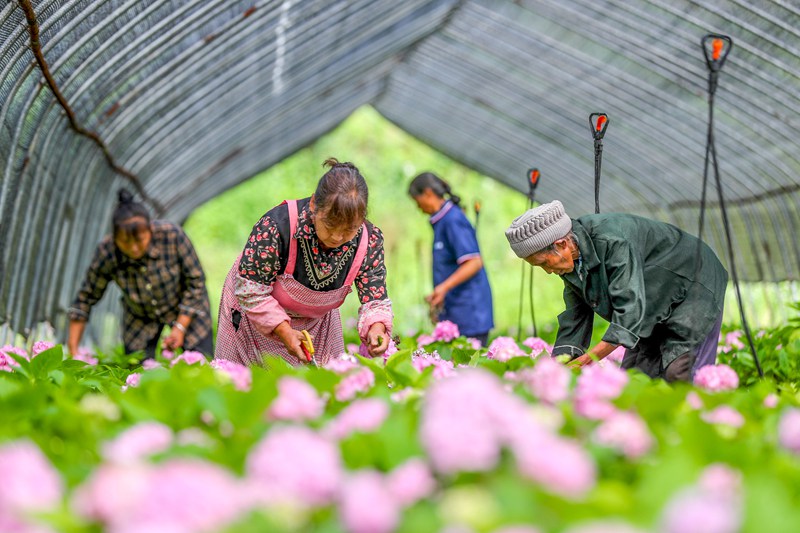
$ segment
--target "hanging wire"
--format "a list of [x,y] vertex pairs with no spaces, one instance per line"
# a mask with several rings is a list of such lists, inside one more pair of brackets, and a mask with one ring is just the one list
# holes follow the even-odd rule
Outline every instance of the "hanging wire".
[[[524,299],[525,271],[526,266],[530,268],[529,285],[529,291],[530,311],[533,330],[533,335],[538,338],[538,331],[535,316],[533,267],[524,262],[522,264],[520,291],[520,295],[518,307],[518,317],[517,342],[521,341],[522,331],[522,320]],[[540,177],[540,171],[536,168],[532,168],[527,171],[528,190],[528,211],[532,208],[534,203],[535,191],[538,185]]]
[[[718,75],[733,45],[731,38],[727,36],[714,34],[707,34],[701,40],[701,44],[709,70],[708,93],[709,110],[707,140],[704,167],[698,238],[698,264],[695,279],[699,273],[701,264],[700,257],[700,250],[707,198],[706,192],[708,179],[709,158],[712,164],[721,212],[722,216],[730,269],[740,314],[740,318],[759,376],[764,377],[763,371],[758,357],[744,310],[735,259],[729,220],[725,203],[714,138],[714,98],[718,83]],[[708,43],[711,43],[711,55],[709,55]]]

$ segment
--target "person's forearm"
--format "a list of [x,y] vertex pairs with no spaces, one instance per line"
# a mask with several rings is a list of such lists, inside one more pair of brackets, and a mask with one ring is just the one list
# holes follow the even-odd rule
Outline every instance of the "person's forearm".
[[439,285],[448,292],[454,288],[472,278],[480,271],[483,266],[482,260],[479,256],[466,261],[459,266],[454,273]]
[[593,356],[599,360],[601,360],[607,356],[613,351],[617,348],[617,345],[611,344],[605,341],[600,341],[593,347],[589,349],[587,353]]
[[184,314],[180,314],[174,323],[181,325],[185,334],[187,330],[192,321],[192,317],[188,315]]
[[78,350],[79,345],[87,323],[84,321],[71,320],[69,324],[67,347],[70,353],[75,354]]

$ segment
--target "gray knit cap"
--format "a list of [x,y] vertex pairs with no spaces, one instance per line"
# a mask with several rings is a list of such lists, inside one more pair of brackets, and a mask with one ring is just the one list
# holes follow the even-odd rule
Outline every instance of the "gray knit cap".
[[565,211],[560,201],[556,200],[549,203],[543,204],[527,211],[515,219],[505,233],[511,247],[518,257],[525,258],[547,247],[568,234],[572,229],[572,223]]

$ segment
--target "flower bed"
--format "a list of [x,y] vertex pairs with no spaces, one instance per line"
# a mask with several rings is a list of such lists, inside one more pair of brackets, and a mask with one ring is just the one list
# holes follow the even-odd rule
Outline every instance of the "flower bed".
[[506,336],[483,350],[444,326],[429,337],[402,340],[396,352],[384,360],[370,360],[353,353],[332,362],[326,369],[274,367],[272,372],[204,359],[190,352],[129,369],[95,353],[64,359],[61,347],[37,343],[31,351],[0,348],[0,512],[0,531],[178,531],[506,532],[795,532],[800,520],[800,400],[795,381],[775,378],[796,363],[800,349],[795,328],[762,334],[758,340],[764,366],[773,369],[770,380],[754,380],[731,369],[747,368],[747,351],[723,338],[721,356],[728,364],[702,371],[695,386],[666,383],[618,368],[618,358],[592,364],[578,374],[546,355],[550,347],[538,338],[518,344]]

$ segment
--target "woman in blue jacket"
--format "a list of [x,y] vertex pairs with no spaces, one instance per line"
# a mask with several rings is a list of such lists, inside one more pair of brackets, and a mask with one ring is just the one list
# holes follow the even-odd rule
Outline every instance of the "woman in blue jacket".
[[448,320],[456,323],[462,335],[477,339],[485,346],[493,324],[492,297],[487,275],[481,257],[475,230],[459,207],[460,198],[452,193],[448,184],[433,173],[426,172],[419,175],[410,183],[408,192],[423,212],[429,215],[434,232],[433,253],[433,275],[434,291],[425,298],[431,307],[431,315],[436,320]]

